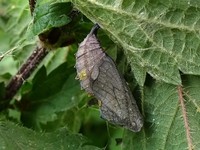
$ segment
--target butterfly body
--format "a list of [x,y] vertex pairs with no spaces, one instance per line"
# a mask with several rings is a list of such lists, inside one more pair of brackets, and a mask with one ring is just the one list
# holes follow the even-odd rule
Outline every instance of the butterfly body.
[[124,79],[118,71],[114,62],[102,49],[98,40],[95,33],[98,27],[94,27],[88,35],[80,45],[78,51],[76,55],[76,67],[79,80],[80,78],[81,87],[87,91],[90,94],[94,95],[97,99],[101,101],[101,105],[100,107],[101,113],[101,117],[107,120],[111,123],[119,125],[129,129],[135,132],[139,131],[143,125],[143,119],[140,113],[136,103],[129,88]]

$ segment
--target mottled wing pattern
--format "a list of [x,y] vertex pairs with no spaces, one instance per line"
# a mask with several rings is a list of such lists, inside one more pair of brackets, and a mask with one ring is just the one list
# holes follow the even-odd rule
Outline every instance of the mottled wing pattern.
[[103,118],[114,124],[117,124],[129,129],[133,131],[139,131],[141,128],[143,124],[143,120],[132,94],[124,79],[119,73],[113,61],[109,56],[105,55],[98,64],[95,65],[93,69],[97,71],[96,67],[97,68],[99,69],[98,73],[99,73],[97,77],[93,80],[92,85],[92,89],[94,94],[97,99],[101,101],[101,114],[102,118]]
[[123,77],[119,73],[112,59],[104,53],[96,36],[96,31],[97,33],[98,26],[96,25],[80,45],[78,51],[76,55],[76,66],[78,77],[81,83],[81,87],[101,101],[101,107],[100,105],[102,119],[103,118],[114,124],[118,124],[135,132],[141,131],[140,130],[143,125],[143,120],[132,94]]
[[[98,50],[101,48],[99,43],[96,37],[92,30],[87,36],[82,43],[80,43],[78,51],[76,54],[76,64],[75,66],[77,70],[77,76],[79,80],[80,78],[81,83],[81,87],[87,91],[88,93],[93,94],[93,92],[91,88],[91,70],[93,69],[94,65],[96,65],[105,54],[102,50]],[[94,70],[93,72],[95,73]]]

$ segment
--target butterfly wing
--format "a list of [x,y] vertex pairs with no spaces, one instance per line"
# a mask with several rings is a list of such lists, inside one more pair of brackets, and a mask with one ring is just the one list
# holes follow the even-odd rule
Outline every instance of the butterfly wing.
[[78,51],[76,55],[76,66],[78,77],[81,83],[81,87],[101,101],[102,104],[100,108],[102,118],[103,118],[114,124],[117,124],[125,127],[135,132],[139,131],[143,124],[143,120],[132,94],[123,77],[119,73],[112,59],[104,53],[97,38],[96,37],[96,33],[99,26],[97,25],[92,28],[91,31],[80,45]]
[[96,78],[92,78],[93,80],[91,87],[92,87],[93,93],[97,99],[101,101],[102,104],[100,110],[101,108],[101,114],[102,118],[103,118],[114,124],[117,124],[125,127],[135,132],[140,130],[143,124],[143,120],[132,94],[124,79],[119,73],[113,61],[109,56],[105,55],[98,64],[95,65],[91,72],[92,75],[94,73]]

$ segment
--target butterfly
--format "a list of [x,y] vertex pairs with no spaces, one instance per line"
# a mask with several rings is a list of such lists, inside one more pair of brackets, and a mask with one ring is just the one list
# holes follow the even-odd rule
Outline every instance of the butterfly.
[[88,93],[92,95],[100,101],[100,109],[101,117],[111,123],[117,125],[122,126],[134,132],[139,132],[143,125],[143,118],[139,110],[135,100],[125,80],[118,70],[114,62],[111,57],[106,54],[101,47],[100,43],[97,38],[97,31],[100,27],[97,23],[91,30],[85,39],[80,44],[78,50],[76,54],[76,65],[75,65],[77,72],[77,76],[80,81],[81,87]]

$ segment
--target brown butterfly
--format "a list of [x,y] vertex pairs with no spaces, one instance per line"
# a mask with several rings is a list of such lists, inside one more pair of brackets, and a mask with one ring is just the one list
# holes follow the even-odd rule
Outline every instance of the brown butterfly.
[[135,99],[134,99],[130,90],[125,80],[118,71],[114,62],[102,49],[98,40],[96,36],[99,26],[96,24],[84,40],[79,46],[78,51],[76,55],[76,63],[77,75],[80,80],[81,86],[84,89],[90,94],[97,98],[101,103],[100,109],[101,111],[101,117],[109,121],[110,123],[119,125],[129,129],[130,130],[136,132],[140,131],[143,125],[143,118],[137,106]]

